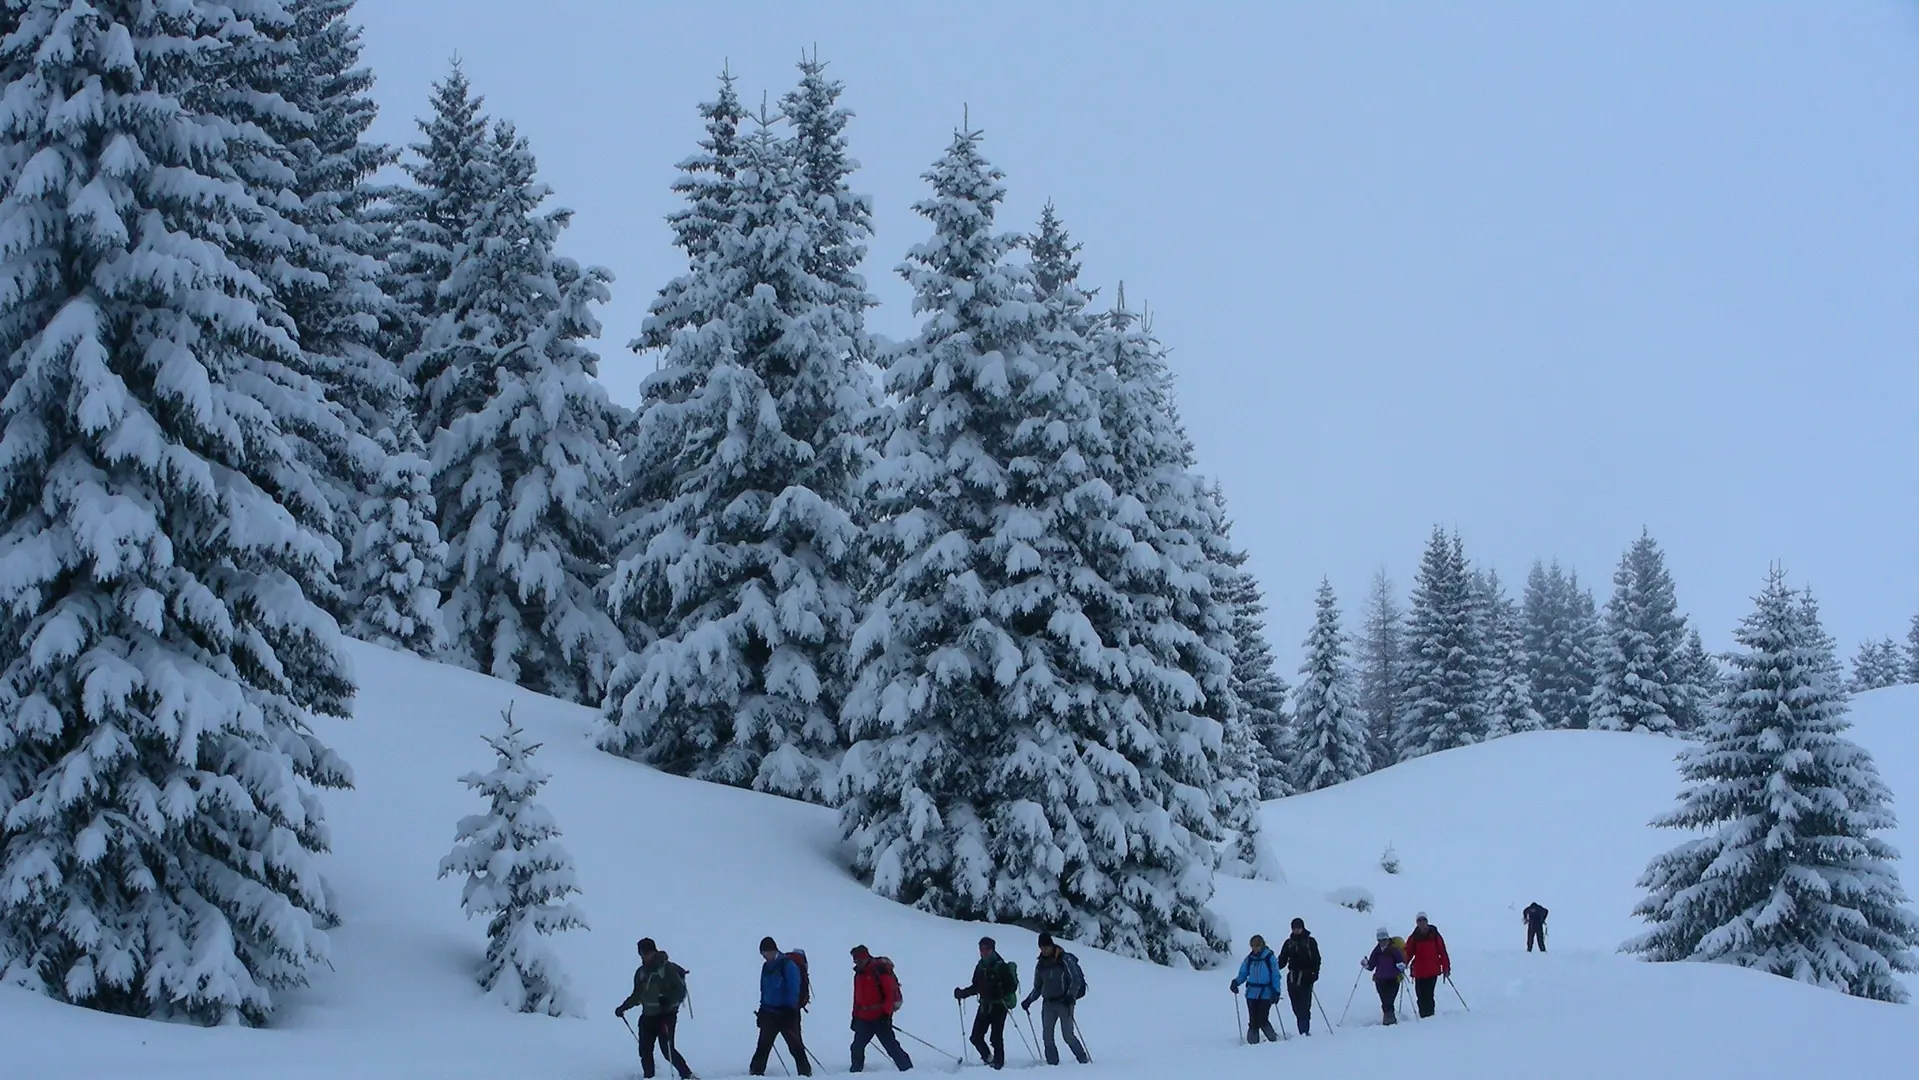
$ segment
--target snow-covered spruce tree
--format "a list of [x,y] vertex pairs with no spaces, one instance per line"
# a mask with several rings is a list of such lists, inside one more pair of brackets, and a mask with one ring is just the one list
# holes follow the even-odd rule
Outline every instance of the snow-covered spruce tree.
[[1590,707],[1590,727],[1602,730],[1671,733],[1686,716],[1692,689],[1680,655],[1684,645],[1685,621],[1677,610],[1672,579],[1665,566],[1662,552],[1648,533],[1643,533],[1622,558],[1614,577],[1614,592],[1606,607],[1602,648],[1597,657],[1595,684]]
[[1399,761],[1480,742],[1488,735],[1482,672],[1482,643],[1479,639],[1475,588],[1459,537],[1435,527],[1415,582],[1406,638],[1406,688],[1398,723]]
[[499,759],[489,772],[464,774],[459,781],[488,801],[488,811],[459,820],[454,849],[439,863],[439,877],[463,875],[462,907],[468,917],[488,917],[486,954],[477,977],[481,987],[517,1012],[579,1017],[579,1002],[544,937],[587,925],[570,898],[580,893],[572,860],[559,841],[561,833],[548,809],[534,799],[550,777],[531,762],[540,744],[528,742],[507,708],[502,733],[485,739]]
[[1519,607],[1505,591],[1496,571],[1490,569],[1479,577],[1482,650],[1488,732],[1493,737],[1545,729],[1545,721],[1535,707],[1524,655],[1524,628]]
[[449,655],[466,666],[568,701],[597,702],[625,645],[594,591],[608,571],[610,528],[605,499],[615,477],[614,441],[626,418],[595,378],[598,360],[586,343],[600,331],[590,306],[607,300],[609,273],[553,254],[560,231],[570,222],[570,210],[540,210],[550,191],[536,180],[532,151],[510,125],[501,123],[486,148],[491,192],[454,254],[452,273],[439,290],[440,311],[422,339],[420,369],[437,371],[428,396],[440,423],[430,447],[440,533],[448,547],[449,578],[443,610]]
[[[1207,592],[1187,591],[1173,610],[1194,645],[1180,648],[1180,664],[1201,694],[1197,712],[1221,725],[1223,751],[1213,781],[1215,812],[1229,833],[1219,868],[1236,876],[1275,877],[1279,869],[1261,836],[1259,806],[1263,778],[1270,773],[1286,779],[1291,752],[1283,705],[1285,685],[1275,671],[1269,692],[1278,710],[1250,714],[1239,694],[1241,670],[1257,675],[1257,653],[1243,667],[1237,628],[1241,625],[1239,601],[1258,592],[1245,566],[1249,555],[1234,544],[1223,488],[1198,474],[1196,450],[1180,418],[1165,348],[1152,333],[1150,320],[1128,309],[1121,283],[1113,307],[1092,327],[1100,416],[1113,441],[1118,473],[1117,490],[1132,495],[1179,564],[1192,567],[1210,583]],[[1227,659],[1230,678],[1218,685],[1217,657]]]
[[1363,713],[1368,737],[1369,758],[1377,770],[1397,760],[1396,720],[1403,691],[1405,622],[1394,584],[1383,567],[1376,572],[1370,586],[1362,631],[1358,644],[1358,706]]
[[1319,790],[1363,776],[1372,769],[1363,720],[1352,704],[1351,673],[1348,666],[1346,639],[1341,627],[1336,597],[1329,581],[1323,580],[1317,594],[1314,626],[1305,641],[1306,659],[1300,670],[1301,679],[1293,694],[1296,719],[1296,785],[1303,791]]
[[445,576],[447,549],[436,528],[431,469],[410,423],[392,430],[396,449],[386,457],[379,478],[359,509],[360,531],[350,554],[351,570],[357,572],[358,607],[351,625],[354,638],[432,658],[437,657],[444,645],[439,583]]
[[[799,144],[780,139],[765,115],[742,142],[726,213],[687,275],[673,284],[677,310],[694,323],[671,333],[627,450],[673,478],[659,493],[635,492],[622,503],[644,508],[623,531],[624,551],[609,582],[610,609],[619,622],[648,630],[609,682],[601,746],[677,773],[819,802],[832,801],[841,740],[838,718],[846,680],[845,647],[857,622],[863,568],[858,483],[872,456],[858,428],[873,408],[870,379],[862,367],[864,294],[855,284],[827,282],[808,270],[831,261],[813,249],[826,230],[797,173]],[[836,244],[856,246],[857,235],[835,217]],[[658,313],[646,330],[659,335]],[[822,195],[828,213],[839,202]]]
[[453,271],[456,255],[496,187],[487,134],[489,122],[457,60],[446,77],[434,84],[430,118],[416,122],[425,140],[410,147],[413,156],[403,163],[412,185],[393,191],[380,220],[389,252],[384,286],[395,306],[383,326],[386,355],[402,359],[403,371],[413,389],[411,405],[422,444],[430,446],[438,431],[452,420],[445,401],[450,388],[441,383],[459,381],[443,367],[454,359],[447,352],[422,349],[426,333],[458,298],[443,291]]
[[1255,742],[1254,753],[1261,799],[1281,798],[1295,793],[1288,774],[1294,749],[1286,701],[1291,687],[1276,669],[1276,661],[1265,631],[1266,604],[1256,578],[1241,565],[1225,598],[1232,610],[1234,647],[1233,662],[1233,689],[1240,708],[1241,725]]
[[1909,628],[1906,650],[1907,665],[1905,682],[1919,684],[1919,615],[1915,615]]
[[1854,692],[1863,692],[1898,685],[1904,681],[1905,657],[1898,643],[1892,638],[1863,642],[1854,660],[1850,689]]
[[1696,627],[1688,626],[1686,641],[1681,653],[1681,668],[1684,673],[1684,684],[1690,693],[1685,731],[1691,731],[1702,727],[1711,720],[1724,684],[1725,675],[1719,660],[1705,648],[1702,637]]
[[1683,788],[1679,807],[1653,824],[1711,834],[1687,841],[1652,862],[1639,883],[1648,893],[1635,910],[1652,928],[1622,948],[1655,961],[1705,961],[1740,965],[1878,1000],[1906,1001],[1896,973],[1918,970],[1919,925],[1892,865],[1898,854],[1876,834],[1895,826],[1890,796],[1869,753],[1846,738],[1846,697],[1833,672],[1838,667],[1813,605],[1788,589],[1776,569],[1735,636],[1743,650],[1735,655],[1726,693],[1712,723],[1680,755]]
[[0,342],[0,630],[12,644],[0,667],[0,978],[91,1009],[212,1024],[267,1022],[276,990],[301,985],[328,954],[323,927],[337,921],[316,861],[329,839],[316,787],[348,787],[348,768],[309,731],[312,715],[346,715],[353,691],[335,622],[315,604],[334,568],[316,481],[278,419],[325,410],[279,300],[247,265],[276,239],[297,231],[251,181],[286,159],[251,110],[278,107],[250,64],[286,27],[276,4],[165,5],[47,0],[7,6],[14,21],[0,48],[7,79],[0,117],[0,278],[9,283]]
[[1528,577],[1521,610],[1523,659],[1535,707],[1549,728],[1585,728],[1588,724],[1588,708],[1596,673],[1592,650],[1594,634],[1593,608],[1589,593],[1579,587],[1576,573],[1568,572],[1556,560],[1548,565],[1535,561]]
[[[1110,452],[1098,408],[1062,341],[1073,297],[1037,301],[1030,269],[1006,260],[1018,238],[993,231],[1002,176],[981,157],[978,132],[965,131],[927,174],[934,193],[915,207],[934,229],[900,269],[914,290],[923,330],[887,355],[887,383],[901,413],[874,481],[888,574],[852,646],[858,674],[844,711],[854,743],[842,767],[842,820],[857,871],[878,893],[940,914],[1061,929],[1090,945],[1166,963],[1210,961],[1226,945],[1208,903],[1221,827],[1212,808],[1221,726],[1198,713],[1200,686],[1182,667],[1188,655],[1209,654],[1206,685],[1228,693],[1229,661],[1178,619],[1179,609],[1211,601],[1193,542],[1161,536],[1149,514],[1132,514],[1094,464]],[[1147,544],[1131,562],[1113,556],[1142,542]],[[1110,579],[1094,567],[1110,563],[1126,573]]]

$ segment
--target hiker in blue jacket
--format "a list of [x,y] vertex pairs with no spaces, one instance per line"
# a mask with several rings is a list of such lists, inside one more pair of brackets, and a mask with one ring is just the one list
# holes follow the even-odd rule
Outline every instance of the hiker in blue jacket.
[[781,953],[771,936],[762,939],[759,950],[763,960],[759,1009],[756,1013],[758,1040],[749,1071],[752,1076],[763,1076],[776,1038],[783,1038],[800,1076],[811,1076],[812,1068],[802,1039],[801,1018],[803,976],[797,963],[790,957]]
[[1237,977],[1230,983],[1233,993],[1238,994],[1244,985],[1249,1015],[1247,1042],[1257,1045],[1262,1032],[1268,1041],[1280,1041],[1280,1036],[1271,1024],[1270,1013],[1279,996],[1279,966],[1276,955],[1267,945],[1262,935],[1251,937],[1249,954],[1242,960]]

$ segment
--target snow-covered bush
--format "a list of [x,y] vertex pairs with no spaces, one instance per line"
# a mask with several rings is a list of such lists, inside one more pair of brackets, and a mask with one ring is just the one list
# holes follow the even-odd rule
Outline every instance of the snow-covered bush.
[[1389,843],[1381,857],[1380,864],[1385,873],[1397,875],[1400,871],[1401,865],[1400,859],[1393,845]]
[[1370,890],[1357,886],[1348,886],[1330,891],[1325,895],[1328,901],[1361,913],[1369,912],[1375,907],[1375,899]]
[[461,776],[461,782],[489,799],[489,811],[460,820],[454,849],[440,863],[438,876],[467,875],[461,903],[468,916],[489,915],[487,953],[478,978],[482,987],[516,1011],[581,1016],[568,982],[543,936],[587,925],[568,897],[579,892],[571,858],[559,842],[560,832],[546,808],[532,800],[549,777],[530,762],[540,744],[527,744],[508,707],[503,716],[505,731],[486,740],[500,759],[492,771]]

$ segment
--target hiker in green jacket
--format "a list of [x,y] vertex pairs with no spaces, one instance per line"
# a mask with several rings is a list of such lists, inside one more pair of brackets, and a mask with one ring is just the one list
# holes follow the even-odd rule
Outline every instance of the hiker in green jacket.
[[694,1075],[678,1051],[676,1039],[677,1011],[686,998],[685,969],[670,961],[666,953],[657,949],[653,939],[643,937],[637,946],[641,962],[635,973],[632,993],[615,1009],[616,1016],[624,1019],[626,1012],[635,1007],[641,1008],[638,1042],[644,1077],[651,1079],[655,1074],[655,1046],[660,1047],[682,1080],[688,1080]]

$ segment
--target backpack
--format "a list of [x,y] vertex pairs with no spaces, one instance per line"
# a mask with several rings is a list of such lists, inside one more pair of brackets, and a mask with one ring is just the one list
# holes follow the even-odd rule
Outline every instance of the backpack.
[[678,978],[668,979],[662,989],[662,1003],[668,1010],[677,1010],[685,1001],[688,995],[686,977],[690,972],[680,965],[669,960],[666,965]]
[[810,997],[811,987],[806,954],[803,949],[786,952],[784,956],[795,964],[800,974],[800,983],[798,1005],[801,1010],[805,1010],[810,1003]]
[[[1395,936],[1390,939],[1390,944],[1399,951],[1404,962],[1410,966],[1410,957],[1407,952],[1405,937]],[[1403,982],[1406,973],[1400,973],[1395,977],[1395,982]]]
[[1002,960],[1000,981],[1005,990],[998,1000],[1009,1010],[1018,1008],[1019,984],[1018,965],[1014,962]]
[[873,973],[881,992],[882,998],[887,1004],[889,1013],[897,1011],[903,1003],[903,993],[893,961],[886,957],[874,957],[871,962]]
[[1080,965],[1076,957],[1070,953],[1062,953],[1062,958],[1066,969],[1068,994],[1075,1001],[1083,999],[1087,991],[1087,983]]

